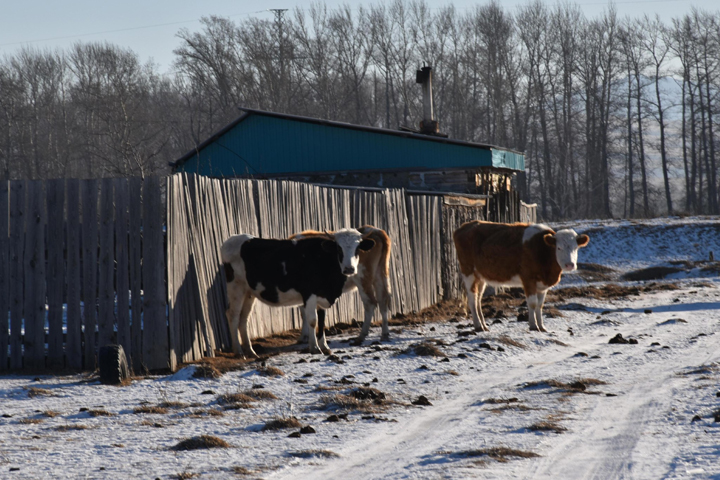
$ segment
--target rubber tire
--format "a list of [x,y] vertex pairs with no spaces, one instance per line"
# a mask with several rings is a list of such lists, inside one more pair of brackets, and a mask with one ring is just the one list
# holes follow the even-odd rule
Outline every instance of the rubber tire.
[[98,352],[98,361],[100,373],[100,380],[102,384],[111,385],[115,385],[128,384],[130,377],[130,371],[124,350],[121,345],[109,344],[100,348]]

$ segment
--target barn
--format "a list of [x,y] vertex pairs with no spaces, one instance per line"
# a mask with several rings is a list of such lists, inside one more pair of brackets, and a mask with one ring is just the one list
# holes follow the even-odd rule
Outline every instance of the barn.
[[426,191],[451,192],[471,194],[492,194],[499,189],[511,190],[514,176],[525,169],[524,154],[495,146],[450,139],[440,135],[425,134],[417,131],[387,129],[259,110],[243,108],[240,116],[172,164],[174,171],[224,178],[239,177],[261,179],[287,179],[323,184],[412,189]]

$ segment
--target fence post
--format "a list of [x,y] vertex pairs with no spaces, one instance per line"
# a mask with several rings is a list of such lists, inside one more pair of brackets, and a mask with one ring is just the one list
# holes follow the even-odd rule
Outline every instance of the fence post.
[[63,307],[65,280],[65,263],[64,254],[65,242],[64,217],[65,183],[63,179],[56,179],[46,181],[47,199],[47,229],[48,233],[47,250],[48,259],[47,284],[48,320],[48,368],[59,369],[64,366],[63,347]]
[[10,282],[9,273],[9,219],[9,181],[3,179],[0,183],[0,312],[5,312],[0,318],[0,371],[6,370],[9,366],[8,362],[9,328],[8,313],[10,304],[9,299],[9,286]]
[[80,193],[79,180],[70,178],[67,182],[67,288],[67,326],[66,355],[68,368],[81,369],[83,364],[82,323],[81,300],[81,265],[80,260],[81,256],[80,235],[81,230],[80,219]]
[[149,177],[144,180],[143,193],[143,261],[142,275],[143,285],[143,363],[148,370],[153,370],[170,368],[174,370],[174,365],[169,365],[169,353],[168,332],[166,310],[166,295],[164,278],[165,268],[163,233],[163,207],[161,199],[160,183],[158,177]]
[[45,365],[45,280],[45,203],[44,188],[43,182],[38,180],[28,182],[28,207],[25,226],[25,273],[24,277],[25,295],[25,305],[24,367],[31,369],[43,369]]

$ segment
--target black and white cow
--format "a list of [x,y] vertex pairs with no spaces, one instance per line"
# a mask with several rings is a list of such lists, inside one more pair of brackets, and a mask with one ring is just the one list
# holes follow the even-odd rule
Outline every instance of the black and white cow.
[[[258,357],[252,348],[248,333],[247,322],[256,299],[271,306],[291,306],[302,305],[312,332],[307,343],[311,353],[330,352],[324,336],[324,310],[330,307],[342,294],[347,277],[357,274],[358,252],[371,249],[375,241],[364,237],[357,229],[344,229],[335,232],[328,238],[278,239],[261,239],[245,234],[232,236],[221,246],[221,257],[225,267],[229,305],[227,313],[234,353],[241,354],[244,350],[245,356]],[[314,331],[320,317],[320,344]]]

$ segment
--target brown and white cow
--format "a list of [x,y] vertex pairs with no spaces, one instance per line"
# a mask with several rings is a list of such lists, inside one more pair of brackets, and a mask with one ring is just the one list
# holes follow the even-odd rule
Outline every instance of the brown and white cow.
[[507,224],[477,221],[472,221],[464,224],[455,231],[453,236],[462,276],[476,331],[489,331],[481,310],[481,298],[487,285],[495,286],[523,287],[526,296],[530,330],[547,331],[543,325],[542,310],[547,290],[559,283],[562,274],[576,270],[578,249],[587,245],[590,238],[586,235],[578,235],[573,229],[566,229],[555,232],[544,224]]
[[[347,278],[343,292],[347,292],[357,288],[363,303],[364,311],[364,320],[360,334],[353,344],[360,345],[368,335],[374,314],[379,305],[382,318],[382,330],[381,339],[385,341],[389,339],[389,328],[388,323],[391,292],[389,280],[389,267],[391,248],[391,240],[385,231],[370,225],[365,225],[357,229],[362,235],[364,239],[370,239],[374,241],[373,247],[366,251],[359,251],[359,258],[357,274]],[[293,239],[315,237],[322,237],[333,233],[308,230],[294,235],[289,238]],[[303,328],[299,343],[305,343],[310,336],[310,327],[304,316],[306,311],[302,310],[303,318]],[[319,341],[322,346],[325,342],[324,331],[319,331]],[[323,327],[320,321],[318,326]]]

